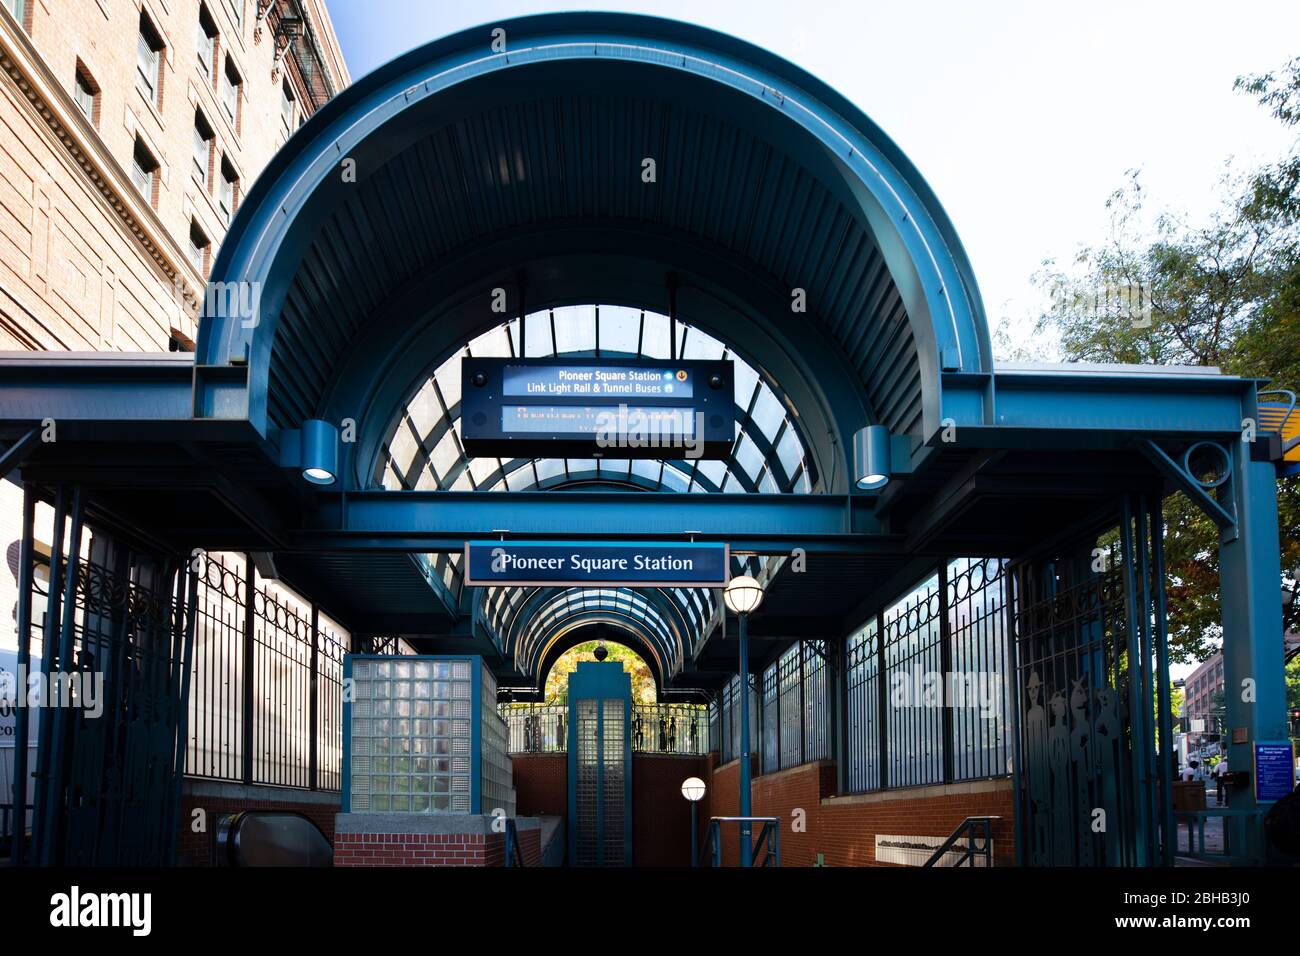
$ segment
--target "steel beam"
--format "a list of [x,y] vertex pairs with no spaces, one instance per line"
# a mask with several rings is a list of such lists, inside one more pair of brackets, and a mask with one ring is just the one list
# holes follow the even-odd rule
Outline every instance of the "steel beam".
[[871,511],[871,498],[855,495],[701,495],[517,492],[415,492],[374,491],[347,494],[322,494],[319,508],[303,516],[303,529],[288,536],[288,551],[369,550],[461,551],[467,539],[492,539],[506,535],[509,539],[660,540],[727,541],[734,552],[786,554],[796,545],[812,550],[852,553],[896,553],[901,545],[900,536],[883,534]]

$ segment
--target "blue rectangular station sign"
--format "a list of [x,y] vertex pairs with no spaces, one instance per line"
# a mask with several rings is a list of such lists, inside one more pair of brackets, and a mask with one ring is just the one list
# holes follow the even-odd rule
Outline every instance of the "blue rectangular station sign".
[[461,436],[465,450],[470,456],[638,459],[722,459],[729,456],[735,439],[734,369],[731,361],[573,358],[569,359],[463,358],[461,392]]
[[1271,802],[1279,800],[1291,793],[1295,785],[1295,760],[1292,742],[1287,741],[1259,741],[1254,744],[1254,772],[1256,802]]
[[585,586],[591,585],[663,587],[669,586],[722,588],[729,579],[729,545],[705,543],[626,542],[612,543],[568,542],[527,542],[480,541],[465,543],[466,584],[477,585]]

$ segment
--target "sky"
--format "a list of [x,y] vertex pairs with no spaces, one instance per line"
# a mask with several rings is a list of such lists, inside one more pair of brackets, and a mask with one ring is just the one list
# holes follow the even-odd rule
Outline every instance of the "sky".
[[1251,98],[1232,89],[1235,77],[1274,70],[1300,52],[1300,3],[1295,0],[1125,0],[1039,0],[1031,3],[1012,0],[682,0],[569,4],[532,0],[326,0],[354,80],[414,46],[462,29],[521,15],[580,8],[656,14],[721,30],[780,54],[836,88],[869,115],[910,157],[945,206],[972,261],[992,326],[1009,318],[1014,339],[1034,349],[1028,320],[1042,299],[1029,280],[1045,259],[1070,260],[1081,246],[1102,241],[1107,233],[1106,198],[1124,183],[1127,171],[1140,168],[1148,209],[1169,209],[1198,222],[1211,215],[1227,161],[1242,170],[1283,155],[1296,138]]

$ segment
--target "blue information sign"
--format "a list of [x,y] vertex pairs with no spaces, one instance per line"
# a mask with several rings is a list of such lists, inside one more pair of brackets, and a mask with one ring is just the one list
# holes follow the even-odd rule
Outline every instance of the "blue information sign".
[[612,544],[584,542],[486,542],[467,542],[465,551],[466,583],[472,585],[582,585],[724,587],[729,579],[729,545],[709,543],[621,542]]
[[1293,747],[1290,741],[1264,741],[1254,743],[1254,771],[1255,793],[1257,802],[1269,802],[1276,801],[1290,794],[1295,784],[1295,764]]
[[464,451],[471,457],[613,459],[723,460],[729,457],[735,444],[736,407],[733,363],[729,360],[558,358],[490,358],[468,357],[462,359],[460,436]]
[[680,367],[618,365],[560,364],[507,364],[502,371],[502,394],[506,397],[577,397],[587,399],[666,397],[689,399],[693,397],[693,369],[684,365]]

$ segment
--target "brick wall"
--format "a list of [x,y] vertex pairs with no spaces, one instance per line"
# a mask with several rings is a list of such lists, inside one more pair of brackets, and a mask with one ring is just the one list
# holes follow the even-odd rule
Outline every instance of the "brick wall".
[[[340,867],[376,866],[415,867],[431,866],[502,867],[505,862],[505,842],[503,834],[409,834],[339,833],[335,842],[334,865]],[[519,837],[524,866],[539,867],[541,859],[540,829],[533,828],[520,831]]]
[[546,753],[518,755],[512,757],[513,784],[516,791],[516,813],[520,816],[567,816],[567,753]]
[[[637,754],[633,759],[633,861],[636,866],[690,866],[690,806],[681,793],[681,783],[692,775],[708,781],[708,761],[702,757]],[[706,808],[700,807],[701,840],[708,816]]]
[[[985,815],[1002,817],[994,828],[995,866],[1014,865],[1014,813],[1010,780],[983,781],[852,796],[835,796],[835,764],[822,760],[752,779],[753,816],[776,816],[781,822],[780,843],[783,866],[815,866],[819,852],[826,866],[896,865],[875,862],[876,834],[947,836],[968,816]],[[736,815],[738,811],[738,763],[734,761],[713,770],[710,815]],[[738,827],[729,825],[723,827],[723,859],[725,864],[735,866],[739,858]],[[796,810],[802,810],[803,830],[795,830]]]

